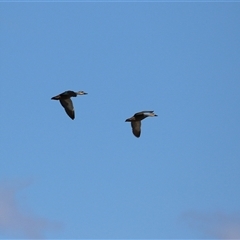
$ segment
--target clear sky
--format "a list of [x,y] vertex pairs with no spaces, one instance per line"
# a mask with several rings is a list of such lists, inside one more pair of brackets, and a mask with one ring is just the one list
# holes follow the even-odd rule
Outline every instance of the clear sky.
[[[1,96],[0,175],[0,238],[49,238],[61,239],[98,238],[159,239],[240,238],[240,74],[240,3],[196,3],[105,2],[13,3],[1,2],[0,7],[1,56],[0,61]],[[83,90],[89,94],[73,98],[76,117],[73,121],[67,116],[59,102],[50,98],[66,90]],[[143,110],[154,110],[158,117],[143,119],[141,138],[133,137],[130,124],[124,121],[135,113]]]

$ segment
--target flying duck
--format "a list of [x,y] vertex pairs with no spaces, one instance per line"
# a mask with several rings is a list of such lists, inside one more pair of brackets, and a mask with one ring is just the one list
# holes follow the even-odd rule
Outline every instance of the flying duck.
[[53,100],[59,100],[61,104],[70,118],[73,120],[75,117],[74,109],[73,104],[71,98],[72,97],[77,97],[77,95],[84,95],[88,94],[83,91],[74,92],[74,91],[69,90],[51,98]]
[[141,133],[141,120],[145,119],[147,117],[151,117],[158,116],[153,112],[155,111],[140,111],[142,112],[135,113],[132,117],[125,120],[125,122],[131,122],[132,131],[135,137],[139,138]]

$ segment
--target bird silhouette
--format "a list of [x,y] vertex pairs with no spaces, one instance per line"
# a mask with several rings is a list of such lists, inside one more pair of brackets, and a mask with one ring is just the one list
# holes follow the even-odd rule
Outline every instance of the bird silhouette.
[[87,93],[83,91],[74,92],[74,91],[69,90],[51,98],[53,100],[59,100],[61,104],[70,118],[73,120],[75,118],[75,114],[73,104],[71,98],[72,97],[77,97],[77,95],[86,95]]
[[155,111],[140,111],[142,112],[135,113],[132,117],[125,120],[125,122],[131,122],[132,132],[137,138],[139,138],[141,134],[141,120],[142,120],[148,117],[152,117],[157,116],[154,112]]

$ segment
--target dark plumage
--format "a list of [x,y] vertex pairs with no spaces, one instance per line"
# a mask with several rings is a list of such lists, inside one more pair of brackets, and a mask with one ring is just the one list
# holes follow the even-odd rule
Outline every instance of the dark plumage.
[[145,119],[147,117],[151,117],[158,116],[153,112],[155,111],[140,111],[142,112],[135,113],[132,117],[125,120],[125,122],[131,122],[132,131],[134,135],[135,136],[139,138],[141,133],[141,120]]
[[83,91],[74,92],[69,90],[70,91],[66,91],[58,95],[51,98],[53,100],[59,100],[61,104],[70,118],[73,119],[75,118],[75,116],[73,104],[71,98],[72,97],[76,97],[78,95],[83,95],[88,94]]

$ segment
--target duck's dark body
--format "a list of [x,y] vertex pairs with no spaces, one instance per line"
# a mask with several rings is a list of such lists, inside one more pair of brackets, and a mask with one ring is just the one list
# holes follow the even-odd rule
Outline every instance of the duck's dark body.
[[75,118],[75,114],[73,104],[71,98],[72,97],[77,97],[77,95],[81,95],[88,94],[83,91],[76,92],[69,90],[51,98],[53,100],[59,100],[61,104],[70,118],[73,120]]
[[155,111],[140,111],[142,112],[135,113],[132,117],[125,120],[125,122],[131,122],[132,131],[134,135],[135,136],[139,138],[141,134],[141,120],[145,119],[146,118],[152,116],[150,117],[157,116],[154,112]]

